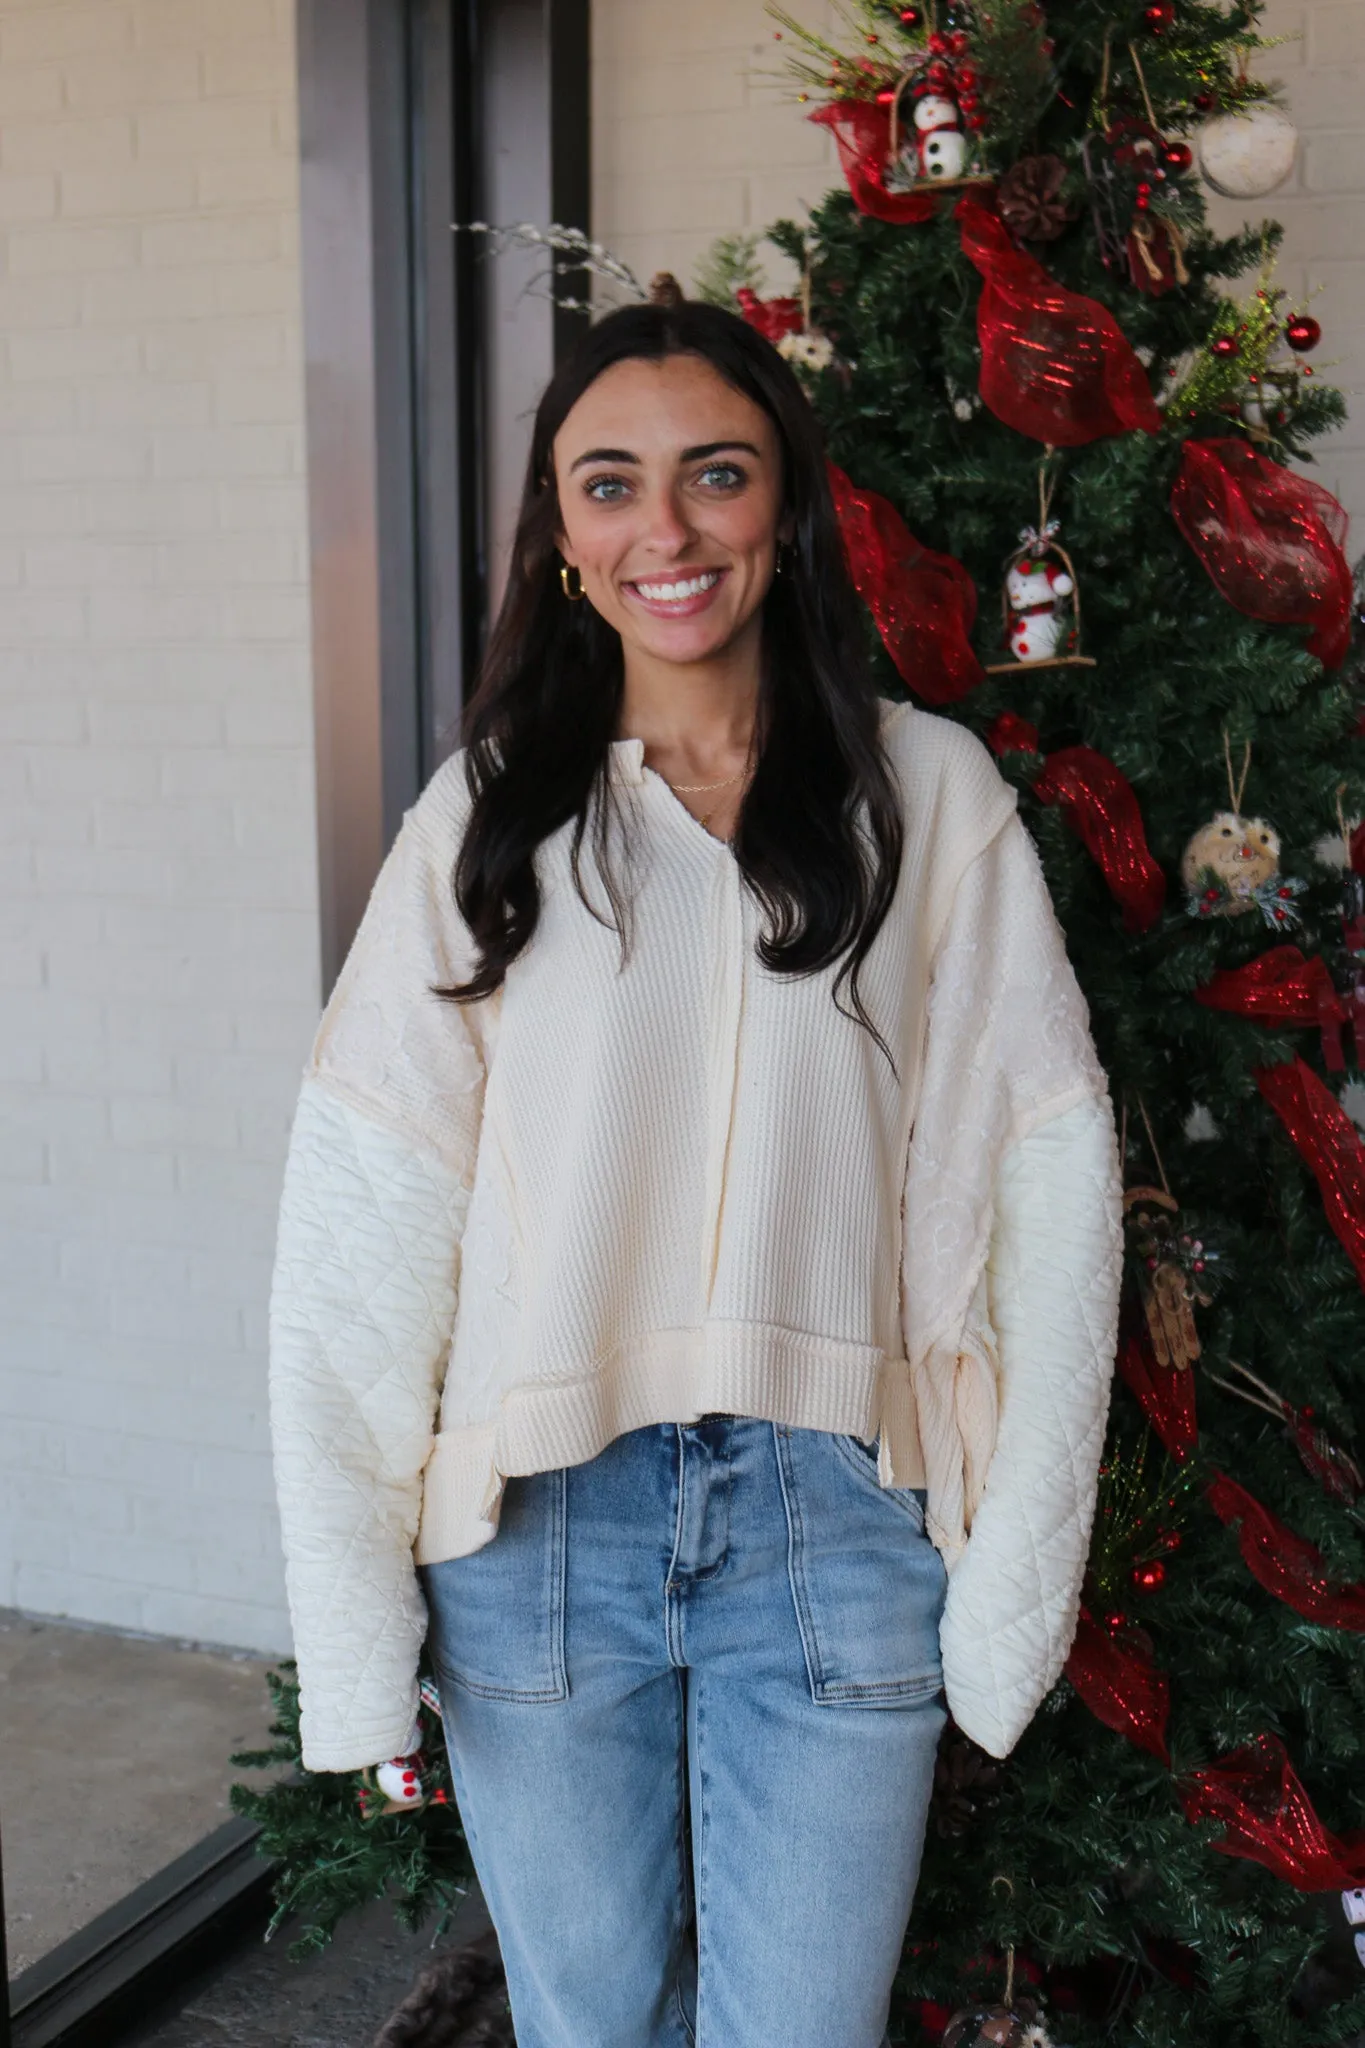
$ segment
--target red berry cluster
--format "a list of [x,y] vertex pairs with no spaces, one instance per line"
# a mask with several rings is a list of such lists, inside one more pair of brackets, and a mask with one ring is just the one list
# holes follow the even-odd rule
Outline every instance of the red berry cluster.
[[943,32],[935,31],[928,39],[929,62],[917,87],[917,92],[941,94],[954,97],[967,129],[978,133],[986,124],[981,102],[981,80],[974,66],[964,61],[970,50],[969,38],[960,31]]

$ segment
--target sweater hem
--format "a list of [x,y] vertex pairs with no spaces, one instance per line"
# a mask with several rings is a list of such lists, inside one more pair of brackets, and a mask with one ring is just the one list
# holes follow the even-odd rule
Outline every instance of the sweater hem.
[[473,1552],[491,1540],[497,1530],[504,1479],[588,1462],[619,1436],[648,1425],[692,1424],[708,1413],[724,1413],[796,1427],[881,1439],[883,1484],[919,1488],[926,1482],[908,1363],[881,1350],[766,1324],[714,1323],[700,1328],[654,1332],[622,1349],[586,1377],[565,1381],[524,1382],[508,1390],[495,1419],[441,1430],[425,1470],[422,1517],[414,1556],[419,1564],[433,1564]]

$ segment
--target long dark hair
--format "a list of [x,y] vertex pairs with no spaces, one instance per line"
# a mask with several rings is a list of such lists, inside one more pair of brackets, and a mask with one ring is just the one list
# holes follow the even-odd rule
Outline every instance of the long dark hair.
[[888,911],[899,873],[903,832],[897,789],[880,745],[878,704],[828,483],[819,426],[794,373],[773,347],[741,319],[706,302],[624,307],[600,320],[556,372],[538,406],[506,593],[463,727],[472,810],[453,874],[454,897],[479,951],[470,979],[443,993],[465,1002],[494,992],[536,929],[541,902],[534,859],[542,840],[573,819],[572,864],[579,895],[595,916],[582,880],[581,856],[588,831],[625,957],[630,907],[611,858],[609,745],[616,736],[624,689],[620,636],[585,602],[568,603],[561,588],[556,543],[561,518],[552,454],[556,433],[583,392],[615,362],[686,354],[703,358],[772,420],[781,449],[785,516],[793,530],[789,563],[765,596],[756,764],[740,810],[733,850],[742,874],[766,915],[758,955],[771,970],[803,976],[842,960],[834,999],[847,988],[853,1014],[879,1037],[858,995],[858,971]]

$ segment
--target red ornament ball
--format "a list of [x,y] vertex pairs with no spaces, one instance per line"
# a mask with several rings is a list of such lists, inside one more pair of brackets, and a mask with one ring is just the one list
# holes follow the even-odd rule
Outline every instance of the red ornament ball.
[[1183,142],[1177,141],[1166,144],[1163,153],[1163,162],[1167,168],[1178,173],[1186,172],[1191,168],[1193,161],[1193,152],[1190,146]]
[[1216,103],[1215,95],[1208,91],[1201,91],[1193,96],[1192,105],[1197,111],[1206,113],[1212,110]]
[[890,106],[896,97],[894,90],[890,88],[881,88],[876,94],[876,101],[878,105]]
[[1240,344],[1236,335],[1222,335],[1215,338],[1210,344],[1210,351],[1214,356],[1225,359],[1235,357],[1240,354]]
[[923,13],[921,8],[912,5],[901,8],[899,17],[903,26],[910,29],[918,28],[923,20]]
[[1321,338],[1321,324],[1309,314],[1298,314],[1286,324],[1285,337],[1290,348],[1301,353],[1309,351],[1318,345]]
[[1153,4],[1144,7],[1143,16],[1144,24],[1148,32],[1158,36],[1163,34],[1173,25],[1175,14],[1174,0],[1153,0]]
[[942,57],[949,53],[949,42],[947,37],[941,33],[933,32],[928,39],[928,48],[931,54]]
[[1161,1589],[1166,1579],[1166,1565],[1158,1559],[1134,1567],[1131,1573],[1131,1581],[1136,1589],[1143,1592],[1151,1592]]

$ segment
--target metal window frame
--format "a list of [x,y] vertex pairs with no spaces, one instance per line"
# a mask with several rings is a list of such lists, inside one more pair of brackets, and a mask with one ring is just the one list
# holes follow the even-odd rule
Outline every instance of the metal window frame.
[[9,1984],[8,2015],[0,2040],[8,2048],[110,2048],[120,2031],[145,2015],[148,2008],[254,1928],[265,1928],[274,1866],[256,1854],[257,1827],[238,1819],[223,1825],[25,1970]]

